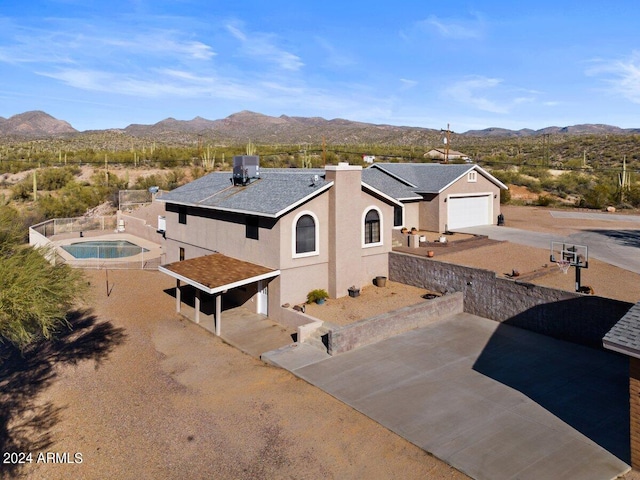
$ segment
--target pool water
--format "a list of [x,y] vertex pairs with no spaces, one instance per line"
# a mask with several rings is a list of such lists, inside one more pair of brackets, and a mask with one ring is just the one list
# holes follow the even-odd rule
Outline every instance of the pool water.
[[131,242],[124,240],[104,240],[102,241],[93,241],[79,242],[62,246],[62,248],[76,259],[109,259],[124,258],[136,255],[143,252],[150,251]]

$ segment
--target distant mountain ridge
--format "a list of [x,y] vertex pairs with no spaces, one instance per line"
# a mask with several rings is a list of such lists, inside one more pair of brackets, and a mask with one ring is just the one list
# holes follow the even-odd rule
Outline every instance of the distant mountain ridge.
[[40,111],[30,111],[21,114],[15,115],[7,119],[0,117],[0,135],[10,135],[28,137],[40,137],[53,136],[65,134],[77,133],[77,130],[72,127],[67,121],[59,120],[44,112]]
[[[276,144],[317,143],[323,140],[331,144],[375,143],[405,145],[416,144],[439,137],[440,130],[416,127],[365,123],[338,118],[329,120],[319,117],[292,117],[284,115],[276,117],[248,111],[242,111],[218,120],[209,120],[198,116],[191,120],[164,119],[152,125],[132,124],[123,129],[109,129],[135,136],[142,137],[179,139],[185,136],[204,136],[222,141],[271,143]],[[65,121],[57,119],[42,111],[30,111],[7,118],[0,117],[0,136],[11,136],[28,138],[82,134]],[[463,137],[489,137],[493,138],[526,137],[546,134],[571,135],[596,134],[640,134],[640,129],[624,129],[614,126],[599,124],[583,124],[564,127],[553,126],[538,130],[527,129],[513,130],[493,127],[481,130],[472,130],[457,134]]]

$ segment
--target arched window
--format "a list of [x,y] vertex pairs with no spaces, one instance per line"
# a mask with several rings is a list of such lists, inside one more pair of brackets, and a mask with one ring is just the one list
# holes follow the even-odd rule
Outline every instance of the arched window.
[[373,244],[381,242],[380,231],[380,215],[378,211],[373,208],[366,213],[364,223],[364,244]]
[[295,227],[295,254],[311,253],[316,252],[316,224],[314,218],[308,214],[303,214],[297,221]]

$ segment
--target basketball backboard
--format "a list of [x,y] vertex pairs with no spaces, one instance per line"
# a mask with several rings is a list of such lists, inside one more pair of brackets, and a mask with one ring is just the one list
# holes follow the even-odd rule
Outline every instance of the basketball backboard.
[[586,246],[564,242],[552,241],[550,251],[550,262],[560,263],[569,262],[570,266],[582,268],[588,268],[588,247]]

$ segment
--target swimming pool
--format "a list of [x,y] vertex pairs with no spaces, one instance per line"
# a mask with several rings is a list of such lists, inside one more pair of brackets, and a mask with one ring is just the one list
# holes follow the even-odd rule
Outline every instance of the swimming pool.
[[103,240],[99,241],[93,241],[79,242],[68,245],[63,245],[62,248],[76,259],[111,259],[124,258],[136,255],[149,250],[126,240]]

